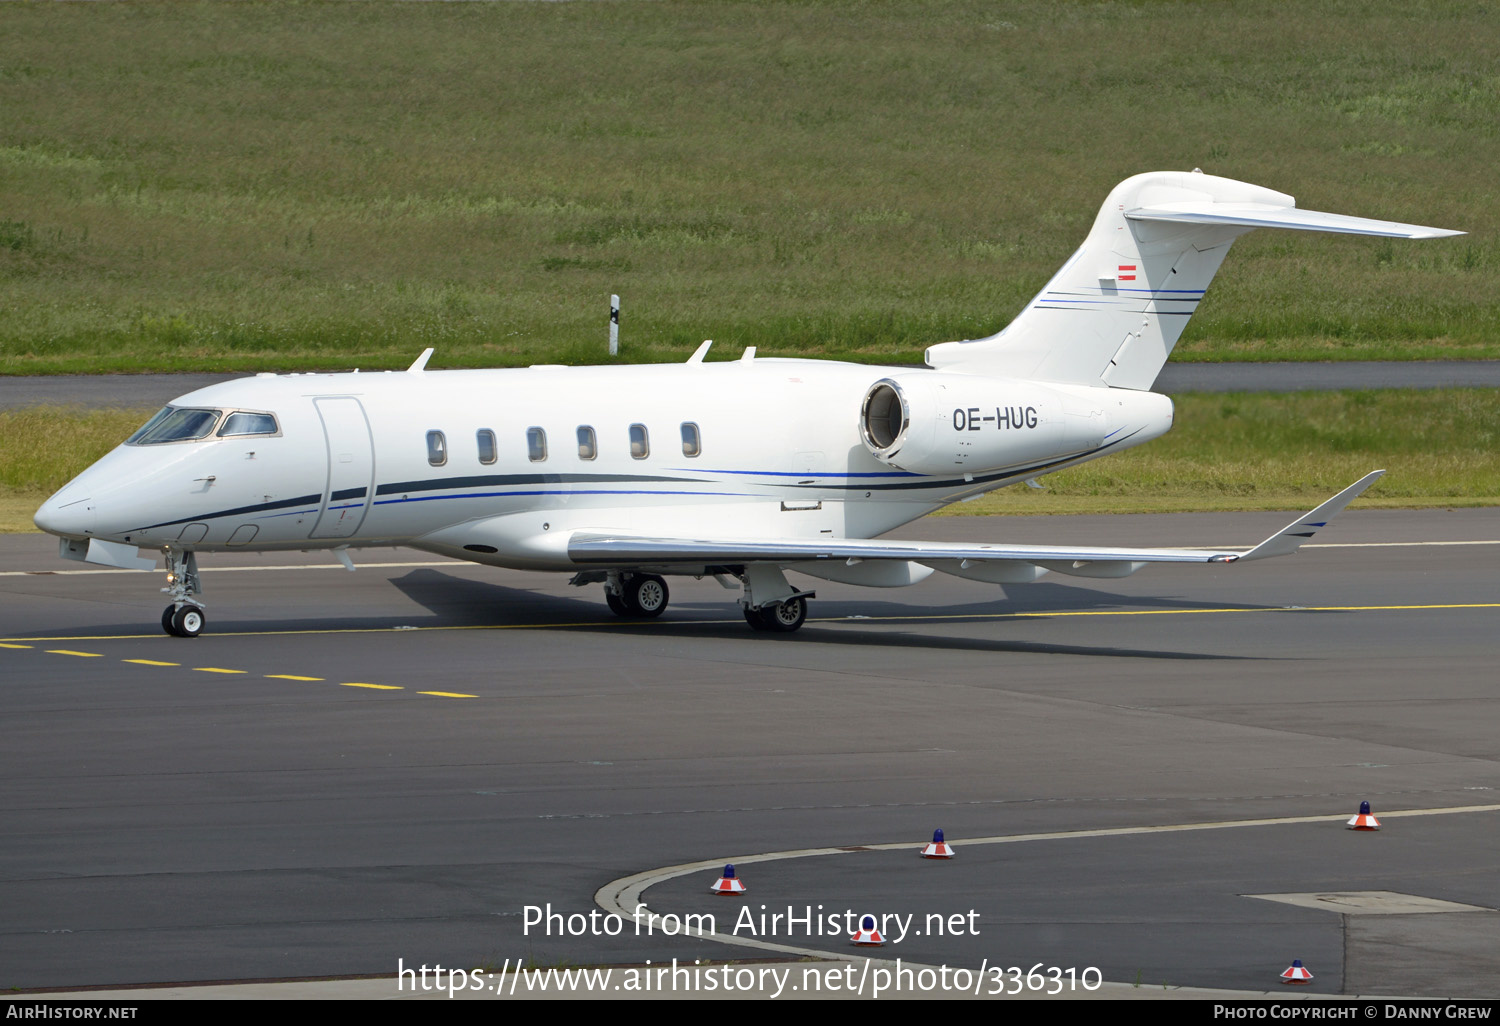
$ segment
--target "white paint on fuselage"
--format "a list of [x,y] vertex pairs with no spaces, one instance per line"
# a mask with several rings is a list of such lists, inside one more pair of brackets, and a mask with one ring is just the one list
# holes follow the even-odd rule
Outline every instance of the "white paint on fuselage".
[[[117,448],[47,501],[36,520],[51,533],[155,547],[172,544],[201,551],[303,549],[403,544],[479,562],[536,569],[570,570],[565,541],[573,530],[628,531],[675,537],[870,538],[964,497],[990,490],[1029,474],[922,477],[876,461],[861,440],[857,421],[864,393],[892,369],[818,361],[768,359],[725,363],[495,370],[263,375],[211,386],[180,397],[173,406],[270,411],[278,418],[280,434]],[[325,424],[332,397],[354,397],[368,422],[370,452],[331,438]],[[1142,415],[1156,423],[1111,427],[1142,431],[1119,448],[1158,436],[1171,422],[1165,397],[1139,392],[1153,400]],[[330,496],[330,467],[335,492],[361,479],[369,460],[374,496]],[[428,462],[427,432],[443,431],[448,459],[441,467]],[[591,426],[598,442],[596,459],[579,459],[575,430]],[[630,456],[630,427],[646,425],[651,451],[643,460]],[[546,431],[547,459],[528,459],[527,431]],[[477,433],[494,431],[497,462],[481,464]],[[702,450],[685,456],[680,427],[696,423]],[[358,530],[332,527],[341,515]]]

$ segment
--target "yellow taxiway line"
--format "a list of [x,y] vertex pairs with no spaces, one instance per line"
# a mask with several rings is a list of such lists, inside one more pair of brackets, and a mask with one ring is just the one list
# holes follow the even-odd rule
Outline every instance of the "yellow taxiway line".
[[[1225,614],[1252,614],[1500,609],[1500,602],[1369,605],[1244,607],[1193,609],[1016,611],[988,613],[908,614],[880,616],[809,617],[807,622],[822,624],[934,621],[947,620],[968,621],[1081,617],[1183,616]],[[741,623],[741,618],[636,620],[613,618],[609,620],[501,624],[400,626],[359,628],[306,628],[287,630],[220,632],[201,635],[199,640],[238,637],[271,637],[309,635],[332,635],[435,631],[529,630],[612,627],[618,628],[711,626]],[[41,639],[31,638],[0,638],[0,647],[31,647],[6,643],[32,641],[59,642],[161,639],[164,635],[155,632],[146,634],[65,636]]]

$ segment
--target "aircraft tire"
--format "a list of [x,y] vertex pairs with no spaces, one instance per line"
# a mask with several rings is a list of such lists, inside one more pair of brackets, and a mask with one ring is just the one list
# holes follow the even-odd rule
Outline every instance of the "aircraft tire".
[[782,603],[766,607],[761,611],[767,630],[779,633],[791,633],[801,628],[807,616],[807,602],[805,598],[797,597]]
[[178,636],[173,622],[176,611],[176,605],[169,605],[163,612],[161,619],[161,626],[165,633],[172,636]]
[[622,617],[632,615],[630,607],[626,603],[623,598],[606,587],[605,592],[607,604],[610,610],[617,615]]
[[631,615],[644,618],[650,618],[658,616],[666,609],[669,601],[669,590],[664,579],[656,575],[643,574],[634,576],[624,583],[624,600],[629,609]]
[[197,637],[202,631],[206,622],[203,610],[197,606],[185,605],[176,610],[172,619],[173,632],[178,636],[188,638]]
[[745,608],[744,613],[746,621],[756,631],[776,633],[790,633],[799,629],[805,621],[807,613],[807,603],[805,598],[798,597],[786,602],[755,609]]

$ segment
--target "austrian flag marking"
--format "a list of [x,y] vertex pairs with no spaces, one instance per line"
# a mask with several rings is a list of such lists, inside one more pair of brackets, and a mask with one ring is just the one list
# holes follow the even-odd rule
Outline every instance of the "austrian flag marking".
[[1132,281],[1136,280],[1137,265],[1118,265],[1117,280],[1124,281]]

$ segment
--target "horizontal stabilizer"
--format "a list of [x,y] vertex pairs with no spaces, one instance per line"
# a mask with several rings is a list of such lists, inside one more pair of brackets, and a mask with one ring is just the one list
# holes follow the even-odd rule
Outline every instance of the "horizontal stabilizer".
[[1192,203],[1179,205],[1144,207],[1126,211],[1124,216],[1130,220],[1206,225],[1242,226],[1248,228],[1278,228],[1373,236],[1416,239],[1448,237],[1466,234],[1459,231],[1287,207],[1252,204],[1238,206],[1221,203]]

